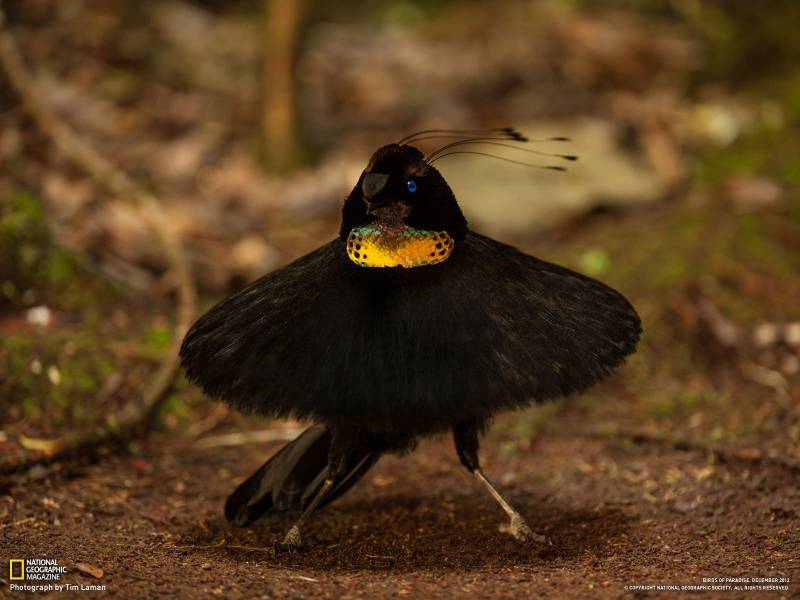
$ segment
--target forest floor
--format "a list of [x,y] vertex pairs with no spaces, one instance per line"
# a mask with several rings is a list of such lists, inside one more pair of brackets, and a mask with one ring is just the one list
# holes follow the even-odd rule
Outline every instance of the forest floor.
[[[185,437],[158,435],[133,456],[118,456],[64,475],[35,469],[26,480],[17,480],[3,501],[13,502],[14,520],[3,523],[0,554],[25,558],[54,558],[71,571],[61,581],[106,586],[105,594],[121,597],[330,598],[383,597],[617,597],[630,594],[625,585],[711,585],[704,577],[791,578],[788,591],[713,593],[721,597],[789,597],[798,594],[800,468],[742,453],[716,455],[650,440],[601,435],[581,428],[579,409],[568,402],[560,407],[531,443],[512,452],[502,451],[503,419],[485,443],[485,468],[535,529],[551,538],[553,546],[518,542],[497,530],[505,515],[458,463],[449,438],[435,438],[407,457],[385,457],[349,495],[319,513],[307,529],[307,548],[296,554],[275,554],[271,546],[289,528],[289,521],[245,529],[234,529],[225,522],[221,509],[227,494],[280,444],[204,449]],[[655,596],[688,597],[691,592],[660,591]],[[95,566],[104,572],[98,580],[89,574]]]
[[[63,582],[105,586],[104,594],[119,597],[331,598],[388,597],[687,597],[696,592],[677,589],[630,591],[625,586],[718,585],[703,578],[750,578],[750,585],[787,585],[755,578],[790,578],[788,591],[711,590],[706,597],[797,597],[800,574],[800,428],[795,341],[788,323],[798,322],[795,231],[800,221],[778,211],[732,212],[719,203],[680,203],[566,225],[522,247],[537,255],[595,274],[627,293],[642,316],[646,331],[637,354],[609,380],[574,398],[499,417],[483,445],[484,470],[538,532],[548,535],[554,545],[521,544],[497,530],[504,513],[460,465],[447,436],[426,441],[411,456],[385,458],[347,495],[320,513],[306,529],[307,548],[296,554],[273,554],[272,543],[281,540],[291,522],[237,530],[226,524],[222,509],[227,495],[281,445],[249,443],[241,432],[268,430],[283,436],[282,425],[223,412],[181,378],[163,413],[161,427],[147,441],[89,466],[59,463],[10,477],[0,488],[0,557],[57,560],[69,570]],[[118,402],[136,403],[135,388],[148,378],[147,364],[170,343],[163,316],[149,317],[111,296],[109,309],[98,301],[83,310],[54,307],[54,325],[43,328],[12,315],[0,321],[9,349],[5,363],[16,374],[9,397],[47,398],[32,405],[12,403],[0,447],[10,456],[73,427],[84,429],[119,410]],[[120,380],[119,399],[89,402],[93,393],[103,396],[104,380]],[[210,438],[239,433],[235,445],[208,445]],[[115,366],[101,364],[109,352],[122,353]],[[52,379],[49,364],[61,364],[60,379]],[[32,360],[41,362],[40,375],[32,373]],[[122,310],[112,319],[90,317]]]

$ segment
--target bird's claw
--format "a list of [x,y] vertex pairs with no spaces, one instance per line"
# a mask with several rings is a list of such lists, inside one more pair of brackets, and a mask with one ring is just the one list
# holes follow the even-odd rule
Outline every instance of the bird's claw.
[[276,554],[287,552],[295,552],[301,549],[302,545],[302,539],[299,527],[293,526],[288,532],[282,542],[274,542],[273,547]]
[[500,531],[511,535],[519,541],[534,541],[538,543],[549,545],[553,545],[549,538],[539,533],[533,532],[521,516],[516,515],[512,516],[508,524],[503,524],[498,527]]

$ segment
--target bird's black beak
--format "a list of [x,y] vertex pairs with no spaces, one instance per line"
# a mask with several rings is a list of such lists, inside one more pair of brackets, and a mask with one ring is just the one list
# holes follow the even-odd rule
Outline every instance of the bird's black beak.
[[367,201],[370,200],[376,196],[382,191],[389,179],[389,175],[384,173],[366,173],[363,178],[361,187],[363,194]]
[[363,178],[361,186],[364,199],[367,206],[367,213],[369,214],[376,210],[389,205],[392,200],[386,200],[376,201],[374,200],[384,188],[389,179],[389,175],[384,173],[366,173]]

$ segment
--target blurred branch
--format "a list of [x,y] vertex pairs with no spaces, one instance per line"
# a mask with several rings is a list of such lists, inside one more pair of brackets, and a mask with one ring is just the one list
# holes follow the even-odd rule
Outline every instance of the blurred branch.
[[13,36],[8,29],[2,3],[0,0],[0,61],[11,86],[20,97],[24,107],[34,120],[41,131],[49,137],[62,154],[116,194],[138,206],[144,218],[154,230],[162,247],[177,289],[176,341],[143,394],[141,403],[131,416],[111,421],[102,429],[82,435],[68,436],[55,441],[48,450],[12,463],[0,464],[0,473],[9,473],[23,470],[37,463],[95,455],[103,448],[123,445],[132,438],[147,436],[167,396],[179,367],[178,351],[180,342],[196,314],[197,301],[195,287],[189,267],[176,232],[157,198],[113,164],[93,147],[77,135],[43,100],[43,95],[37,91],[35,82],[24,62]]
[[267,158],[270,167],[279,169],[287,167],[295,148],[294,116],[293,56],[302,8],[302,0],[265,0],[265,32],[263,66],[263,97],[262,120]]

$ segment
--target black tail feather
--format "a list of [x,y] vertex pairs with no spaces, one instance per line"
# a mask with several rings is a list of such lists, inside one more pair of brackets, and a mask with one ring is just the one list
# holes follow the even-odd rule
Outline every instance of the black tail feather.
[[[225,506],[225,516],[234,525],[240,527],[246,526],[261,518],[268,519],[288,513],[299,512],[309,504],[319,490],[328,472],[328,451],[332,436],[324,425],[316,425],[307,429],[294,440],[281,449],[230,495]],[[380,453],[365,449],[354,454],[343,476],[336,481],[331,491],[319,504],[320,508],[338,498],[351,488],[379,459]]]

